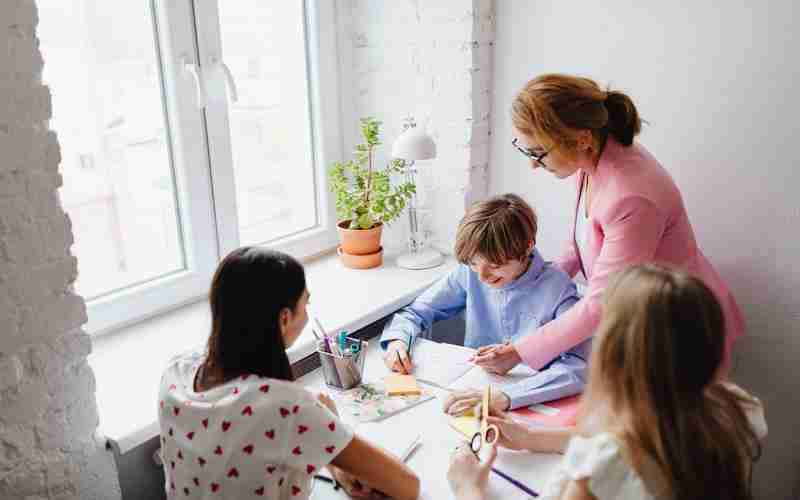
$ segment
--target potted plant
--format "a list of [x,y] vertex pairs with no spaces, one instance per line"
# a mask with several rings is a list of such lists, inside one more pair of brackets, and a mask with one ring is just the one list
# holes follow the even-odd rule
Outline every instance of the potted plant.
[[382,262],[383,250],[381,244],[381,233],[384,224],[388,224],[398,217],[415,191],[415,185],[407,181],[393,186],[392,175],[404,173],[404,161],[397,159],[391,160],[382,170],[374,167],[374,151],[380,144],[379,131],[381,122],[371,117],[360,119],[360,126],[363,143],[357,145],[352,160],[334,163],[329,172],[331,193],[335,193],[338,228],[341,244],[338,251],[343,263],[348,267],[361,268],[378,267]]

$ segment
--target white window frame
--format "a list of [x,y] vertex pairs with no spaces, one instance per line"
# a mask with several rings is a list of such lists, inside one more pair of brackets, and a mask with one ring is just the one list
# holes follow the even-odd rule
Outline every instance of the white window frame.
[[[222,55],[217,2],[227,0],[151,0],[164,80],[163,86],[169,121],[169,143],[177,192],[177,204],[186,258],[186,269],[91,301],[87,304],[89,320],[85,328],[91,334],[103,334],[205,298],[215,268],[220,259],[239,246],[237,211],[235,194],[226,84],[221,71],[216,71],[211,59]],[[328,190],[327,165],[341,157],[342,145],[335,5],[327,0],[304,0],[307,65],[309,82],[317,221],[314,228],[264,245],[289,253],[302,260],[330,251],[337,245],[336,219],[334,201]],[[206,108],[201,110],[196,100],[196,85],[183,68],[184,60],[197,65],[206,96]]]

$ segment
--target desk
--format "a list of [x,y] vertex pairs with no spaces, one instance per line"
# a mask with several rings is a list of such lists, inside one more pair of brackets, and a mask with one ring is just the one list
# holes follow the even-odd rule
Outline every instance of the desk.
[[[443,499],[452,498],[446,477],[451,451],[464,440],[448,425],[448,417],[442,412],[442,402],[449,391],[431,387],[436,395],[435,399],[427,401],[381,421],[377,425],[384,429],[387,436],[391,433],[407,432],[410,442],[416,434],[422,435],[422,444],[412,456],[407,465],[420,477],[426,499]],[[541,492],[549,476],[561,459],[561,454],[537,454],[500,449],[495,467],[519,480],[537,492]],[[495,474],[490,474],[489,498],[507,499],[528,498],[523,493]],[[379,377],[383,363],[378,342],[375,338],[370,343],[365,364],[364,381],[371,381]],[[342,491],[336,492],[326,483],[316,481],[312,498],[316,500],[349,498]],[[324,382],[321,371],[317,369],[298,380],[312,391],[329,391]],[[358,426],[351,417],[342,412],[341,418],[358,430]]]

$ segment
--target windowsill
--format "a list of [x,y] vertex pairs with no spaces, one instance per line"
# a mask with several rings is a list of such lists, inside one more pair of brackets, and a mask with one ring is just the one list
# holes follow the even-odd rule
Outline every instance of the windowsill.
[[[203,349],[210,329],[210,316],[207,301],[203,300],[119,331],[95,338],[92,353],[89,358],[97,383],[96,395],[100,420],[99,433],[107,438],[121,454],[158,435],[157,408],[158,387],[163,368],[173,356],[192,349]],[[447,256],[444,265],[428,270],[408,270],[397,267],[395,261],[398,252],[388,252],[381,268],[363,271],[344,268],[335,255],[326,255],[305,265],[313,312],[317,313],[324,327],[330,331],[356,331],[408,304],[428,286],[455,266],[457,261],[451,256]],[[295,362],[313,353],[316,348],[309,324],[289,352],[290,361]]]

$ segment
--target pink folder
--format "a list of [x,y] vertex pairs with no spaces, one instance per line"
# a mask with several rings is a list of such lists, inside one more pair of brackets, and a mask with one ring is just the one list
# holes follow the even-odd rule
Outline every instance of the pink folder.
[[573,395],[565,398],[511,411],[510,416],[516,421],[533,426],[546,426],[551,427],[574,426],[576,422],[580,398],[580,395]]

